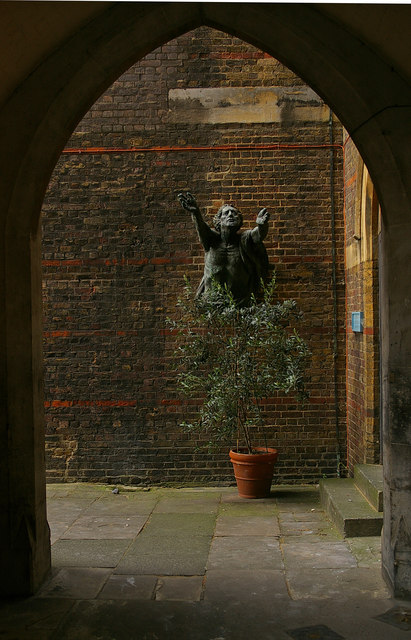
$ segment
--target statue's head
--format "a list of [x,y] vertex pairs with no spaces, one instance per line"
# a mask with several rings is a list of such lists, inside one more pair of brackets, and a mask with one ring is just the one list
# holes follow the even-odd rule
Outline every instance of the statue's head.
[[237,230],[241,227],[243,223],[243,219],[242,215],[237,208],[230,204],[226,204],[221,206],[214,218],[214,227],[219,233],[222,225],[227,227],[231,227]]

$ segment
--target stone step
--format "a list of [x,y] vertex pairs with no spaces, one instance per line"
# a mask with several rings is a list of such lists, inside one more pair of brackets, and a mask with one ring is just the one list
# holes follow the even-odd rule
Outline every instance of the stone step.
[[383,519],[382,514],[374,509],[357,489],[352,478],[343,479],[339,478],[332,479],[324,479],[320,481],[320,492],[322,505],[330,518],[335,524],[344,537],[353,537],[376,536],[381,534],[382,525]]
[[360,464],[355,466],[354,473],[354,482],[358,489],[365,497],[371,505],[375,509],[379,512],[383,512],[383,469],[382,465],[370,464]]

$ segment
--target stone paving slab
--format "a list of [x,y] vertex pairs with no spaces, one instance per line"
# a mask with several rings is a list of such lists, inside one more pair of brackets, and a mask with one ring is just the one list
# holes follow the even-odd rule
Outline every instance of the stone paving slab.
[[394,607],[393,607],[387,611],[383,614],[375,617],[378,620],[384,622],[392,627],[395,627],[407,631],[411,631],[411,608],[408,603],[406,604]]
[[265,500],[267,501],[241,499],[236,496],[236,499],[225,500],[223,494],[220,506],[219,513],[221,515],[228,515],[242,517],[263,517],[276,516],[278,512],[276,504],[274,500]]
[[116,600],[109,601],[98,600],[96,601],[81,601],[76,604],[69,619],[61,626],[59,640],[209,640],[223,637],[224,627],[211,611],[203,612],[202,603],[197,603],[158,601],[150,601],[144,602],[144,606],[136,606],[136,602]]
[[280,532],[277,517],[273,516],[262,516],[258,517],[254,516],[239,518],[238,516],[226,515],[220,515],[217,520],[214,536],[235,536],[239,535],[254,536],[279,536]]
[[99,516],[87,516],[83,515],[78,517],[74,523],[61,536],[62,539],[126,539],[134,538],[140,532],[147,520],[147,516],[115,516],[111,515]]
[[101,568],[70,567],[61,569],[44,587],[40,593],[40,597],[46,597],[76,599],[95,599],[110,574],[110,570]]
[[59,499],[47,502],[47,518],[54,523],[65,524],[70,524],[78,517],[88,509],[92,503],[92,501],[81,499],[74,499],[69,501]]
[[288,543],[295,545],[310,543],[335,542],[341,541],[341,535],[336,531],[320,531],[317,533],[309,533],[309,531],[300,534],[283,536],[283,540]]
[[158,601],[168,601],[199,602],[201,598],[203,587],[203,576],[164,576],[158,579],[155,598]]
[[211,536],[192,536],[186,535],[170,536],[165,533],[162,535],[152,536],[149,531],[145,531],[138,536],[128,548],[125,554],[125,558],[137,557],[145,555],[147,556],[166,555],[184,555],[184,553],[208,553],[211,542]]
[[286,570],[295,569],[303,570],[322,569],[356,568],[357,564],[355,559],[348,549],[344,542],[306,542],[298,544],[291,542],[287,542],[282,545]]
[[157,576],[149,575],[119,575],[111,574],[98,596],[100,599],[133,600],[150,600],[154,598],[157,581]]
[[33,597],[31,598],[17,600],[13,599],[12,604],[7,600],[0,602],[0,637],[15,640],[22,640],[28,638],[40,639],[52,637],[54,631],[73,606],[73,600],[67,599],[61,599]]
[[199,497],[194,494],[186,494],[185,498],[180,497],[164,498],[160,499],[155,509],[155,514],[170,513],[193,513],[214,514],[218,510],[220,501],[219,496],[214,494],[208,497]]
[[[389,600],[370,597],[367,593],[362,594],[358,593],[355,597],[328,598],[327,600],[320,600],[309,602],[304,602],[302,610],[305,614],[304,625],[324,624],[340,635],[346,640],[407,640],[407,634],[402,630],[393,628],[375,619],[375,616],[389,608]],[[302,605],[301,600],[297,604]],[[300,625],[295,624],[294,628]]]
[[109,492],[112,488],[106,485],[86,483],[57,483],[55,484],[49,484],[46,486],[47,498],[63,498],[75,496],[86,497],[86,498],[99,496]]
[[[279,515],[286,512],[296,514],[297,519],[301,518],[302,514],[310,513],[311,509],[307,508],[307,504],[302,501],[301,502],[287,501],[286,499],[282,499],[277,501],[277,507]],[[311,502],[308,504],[312,507],[315,507],[315,510],[320,509],[320,504]]]
[[119,540],[115,539],[103,540],[60,540],[54,543],[52,547],[52,565],[56,567],[100,567],[105,568],[116,567],[124,553],[130,544],[130,540]]
[[272,607],[277,600],[283,598],[288,600],[289,596],[285,579],[284,574],[282,570],[256,570],[249,567],[241,570],[217,569],[208,569],[206,576],[206,585],[204,597],[205,601],[221,603],[225,600],[232,600],[242,604],[248,607],[252,601],[259,602],[263,599],[269,599]]
[[380,567],[381,561],[381,538],[378,536],[369,537],[349,538],[346,541],[350,549],[357,561],[359,567]]
[[101,497],[90,504],[85,513],[89,515],[99,516],[112,514],[117,516],[150,515],[157,503],[158,499],[155,495],[146,494],[142,494],[143,498],[138,498],[133,494],[113,495]]
[[289,502],[305,503],[306,507],[310,503],[316,503],[320,504],[320,500],[318,486],[312,485],[302,485],[298,484],[290,485],[282,485],[273,486],[271,492],[271,496],[278,500],[283,499]]
[[323,510],[318,508],[306,508],[308,509],[295,511],[291,510],[285,511],[281,511],[278,515],[280,523],[295,522],[305,522],[303,521],[315,522],[315,521],[323,523],[326,518],[325,514]]
[[256,509],[258,508],[257,505],[261,506],[264,505],[267,507],[272,507],[274,510],[276,506],[276,500],[272,492],[267,498],[254,499],[252,498],[244,498],[239,496],[237,489],[230,490],[223,490],[221,497],[221,504],[240,504],[244,506],[248,505],[252,505]]
[[115,570],[115,574],[158,575],[187,576],[204,574],[208,555],[208,547],[202,554],[200,551],[190,552],[186,552],[181,554],[173,553],[167,553],[151,555],[128,555],[124,557]]
[[316,520],[312,522],[308,520],[280,522],[280,527],[281,535],[290,543],[310,542],[333,541],[341,540],[341,535],[335,527],[323,519],[321,520]]
[[254,536],[231,536],[229,537],[219,537],[214,539],[211,545],[207,566],[207,570],[216,569],[231,571],[235,569],[244,569],[245,566],[250,567],[257,571],[261,569],[283,569],[280,547],[278,540],[274,537]]
[[367,591],[371,598],[389,598],[389,591],[382,578],[380,569],[373,568],[323,569],[304,569],[300,568],[286,571],[287,581],[291,596],[294,600],[307,599],[336,599],[355,598]]
[[204,536],[210,537],[214,531],[216,518],[215,514],[199,513],[159,513],[155,512],[151,516],[144,530],[144,534],[154,537],[167,535],[171,538],[181,536],[189,536],[191,537]]
[[68,530],[69,526],[68,524],[60,523],[62,524],[56,523],[51,523],[50,521],[49,525],[50,529],[50,542],[52,546],[58,539],[62,537],[67,530]]
[[[18,624],[12,626],[13,630],[11,631],[4,631],[1,636],[2,640],[54,640],[56,637],[56,631],[53,629],[47,629],[35,627],[28,628],[22,622],[20,627]],[[71,606],[73,606],[73,602],[71,600]]]
[[329,627],[325,625],[313,625],[311,626],[300,627],[297,629],[292,629],[287,632],[289,636],[295,640],[311,640],[314,638],[317,640],[345,640],[341,635],[335,632]]
[[59,640],[89,640],[94,637],[100,640],[255,640],[290,640],[283,627],[278,624],[278,612],[274,608],[271,620],[267,620],[267,612],[269,607],[273,608],[268,597],[265,606],[262,610],[256,603],[248,607],[233,605],[226,608],[215,603],[196,602],[192,603],[163,601],[146,602],[143,607],[137,607],[130,601],[84,601],[77,604],[70,618],[62,627]]
[[292,511],[296,512],[301,511],[306,512],[311,508],[320,508],[320,500],[318,491],[315,489],[311,489],[295,487],[292,488],[288,487],[277,488],[275,493],[275,497],[279,512],[286,511]]
[[317,534],[326,528],[326,525],[322,522],[318,520],[314,521],[306,520],[301,521],[287,522],[280,522],[280,529],[283,536],[304,536],[313,534]]
[[58,498],[64,498],[72,494],[73,490],[70,485],[64,484],[48,484],[46,487],[46,494],[47,500]]

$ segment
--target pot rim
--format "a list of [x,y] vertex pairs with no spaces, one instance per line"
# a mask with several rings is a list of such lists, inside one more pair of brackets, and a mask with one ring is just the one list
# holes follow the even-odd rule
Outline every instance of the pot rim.
[[278,450],[274,448],[270,447],[255,447],[254,449],[255,453],[249,453],[245,447],[241,447],[238,449],[230,449],[229,455],[231,459],[244,460],[246,459],[252,461],[262,460],[266,460],[269,458],[276,459],[278,455]]

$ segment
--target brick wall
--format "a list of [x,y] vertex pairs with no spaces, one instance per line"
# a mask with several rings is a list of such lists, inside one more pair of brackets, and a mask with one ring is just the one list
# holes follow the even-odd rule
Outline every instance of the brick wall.
[[[349,469],[351,474],[356,463],[378,463],[380,459],[379,382],[379,329],[378,306],[378,220],[379,210],[377,198],[366,168],[357,150],[351,140],[347,138],[345,145],[346,241],[347,325],[347,416]],[[351,327],[351,312],[362,312],[364,316],[363,330],[355,333]]]
[[[192,190],[209,222],[222,202],[236,203],[244,215],[244,228],[251,227],[260,208],[265,205],[271,212],[271,227],[266,243],[271,265],[276,268],[279,296],[296,298],[304,314],[301,330],[313,353],[308,385],[311,400],[302,408],[293,397],[277,397],[265,402],[267,441],[281,450],[275,478],[279,482],[311,481],[336,472],[336,400],[343,461],[345,448],[344,234],[342,208],[342,155],[339,149],[330,150],[329,110],[303,82],[277,61],[241,41],[203,27],[170,42],[132,67],[99,99],[74,132],[67,149],[83,149],[85,153],[63,153],[55,169],[44,204],[43,218],[46,412],[48,481],[92,480],[112,483],[221,482],[233,479],[225,450],[213,455],[195,449],[197,444],[177,426],[194,409],[178,395],[169,365],[175,339],[166,329],[166,317],[173,314],[185,273],[196,284],[202,276],[203,253],[189,216],[182,210],[175,197],[180,189]],[[332,274],[331,155],[335,205],[336,288],[338,324],[334,326],[334,291]],[[334,142],[342,144],[341,125],[333,120]]]

